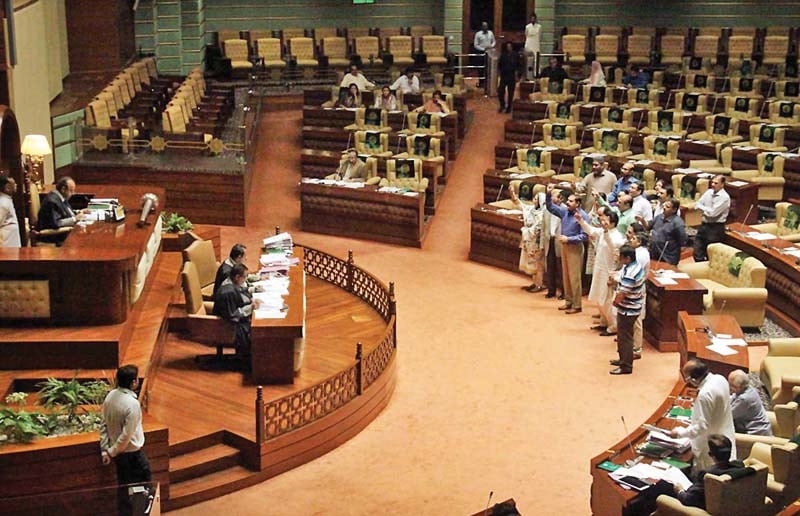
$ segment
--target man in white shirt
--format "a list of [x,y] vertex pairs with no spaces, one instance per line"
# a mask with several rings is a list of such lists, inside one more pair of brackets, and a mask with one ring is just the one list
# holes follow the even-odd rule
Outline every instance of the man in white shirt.
[[524,48],[526,53],[533,54],[540,52],[540,44],[541,24],[538,23],[536,13],[532,13],[530,23],[525,26],[525,44]]
[[731,201],[729,195],[725,190],[725,176],[717,175],[711,180],[711,187],[700,197],[695,206],[702,214],[702,223],[695,238],[694,247],[694,260],[698,262],[707,260],[707,248],[708,244],[722,241],[725,230],[725,223],[729,214]]
[[375,84],[366,79],[355,64],[352,64],[348,73],[344,75],[343,79],[340,84],[340,87],[348,87],[352,84],[356,84],[360,92],[368,91],[374,88]]
[[408,93],[418,94],[420,91],[420,84],[418,75],[410,69],[405,69],[395,82],[390,87],[391,90],[396,91],[400,91],[404,94],[410,94]]
[[639,182],[635,182],[630,185],[630,194],[633,199],[632,208],[635,218],[640,215],[648,224],[652,223],[653,217],[653,210],[650,202],[644,195],[643,191],[644,185]]
[[[710,372],[708,366],[703,362],[697,359],[693,359],[686,362],[682,369],[684,380],[691,386],[695,387],[698,391],[691,410],[691,421],[688,427],[677,426],[670,432],[673,437],[691,439],[691,445],[694,461],[693,471],[698,472],[713,465],[713,461],[708,453],[708,437],[713,434],[720,434],[735,442],[735,433],[730,400],[729,386],[725,377]],[[736,459],[736,450],[734,446],[731,453],[731,460]]]
[[487,22],[482,22],[480,31],[476,32],[474,38],[474,46],[479,53],[484,53],[488,50],[494,48],[496,44],[495,38],[493,32],[489,30],[489,26]]
[[[100,443],[102,463],[107,465],[115,461],[118,485],[123,486],[151,481],[151,472],[148,460],[142,450],[145,440],[142,424],[142,411],[135,390],[139,388],[138,369],[136,365],[122,365],[116,372],[117,386],[107,394],[102,407],[102,422],[100,430]],[[119,495],[118,504],[119,514],[133,514],[126,488]]]
[[0,247],[10,247],[17,248],[21,247],[20,232],[16,212],[13,203],[12,196],[16,193],[17,187],[16,183],[14,179],[6,176],[0,176]]

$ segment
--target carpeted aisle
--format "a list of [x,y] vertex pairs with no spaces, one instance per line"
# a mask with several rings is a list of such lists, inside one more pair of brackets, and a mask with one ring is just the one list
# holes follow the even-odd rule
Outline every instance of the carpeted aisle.
[[484,507],[490,489],[496,502],[514,496],[523,515],[588,515],[590,489],[589,458],[607,449],[625,435],[619,416],[624,415],[630,427],[643,421],[664,398],[677,379],[677,354],[660,354],[648,348],[630,377],[610,377],[608,360],[615,357],[615,343],[589,330],[591,309],[588,304],[583,314],[568,316],[556,310],[557,302],[519,290],[527,278],[468,261],[470,207],[482,198],[482,172],[493,165],[494,145],[503,138],[503,124],[508,115],[497,115],[495,102],[481,98],[469,101],[475,116],[422,250],[299,232],[297,184],[299,180],[300,112],[269,112],[264,115],[258,172],[250,199],[247,228],[226,228],[223,232],[224,248],[239,240],[250,243],[254,255],[258,241],[276,225],[293,232],[295,240],[342,256],[352,248],[358,264],[397,286],[399,382],[390,405],[365,431],[327,455],[259,485],[173,513],[190,515],[245,514],[272,515],[470,514]]

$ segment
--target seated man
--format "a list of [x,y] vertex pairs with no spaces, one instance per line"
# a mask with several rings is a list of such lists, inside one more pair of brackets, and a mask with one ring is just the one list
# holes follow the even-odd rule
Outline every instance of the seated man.
[[732,471],[744,468],[744,464],[738,460],[730,461],[732,446],[731,440],[721,434],[711,434],[708,439],[709,454],[715,463],[707,469],[701,471],[692,486],[685,490],[681,490],[679,486],[675,485],[675,495],[680,500],[683,505],[705,509],[706,505],[704,480],[705,474],[710,473],[716,475],[723,475]]
[[396,91],[398,90],[405,94],[413,93],[414,94],[420,93],[420,81],[417,73],[407,67],[390,87],[391,90]]
[[345,74],[340,84],[340,87],[349,87],[352,83],[357,86],[359,91],[367,91],[374,88],[375,84],[366,79],[366,78],[360,71],[357,65],[351,64],[349,72]]
[[235,343],[236,353],[243,361],[249,359],[251,338],[250,333],[252,311],[258,307],[258,300],[253,300],[252,295],[245,286],[248,268],[243,264],[239,263],[232,267],[229,276],[221,285],[215,295],[214,302],[213,315],[235,323]]
[[772,429],[763,404],[756,390],[750,386],[748,375],[743,371],[738,369],[731,372],[728,377],[731,395],[731,406],[735,432],[756,435],[772,436]]
[[345,161],[341,163],[334,176],[334,179],[343,181],[362,182],[366,180],[367,176],[367,170],[364,162],[360,160],[357,153],[353,148],[347,151],[347,157]]
[[633,66],[631,69],[630,74],[626,76],[622,79],[623,84],[627,85],[633,88],[646,88],[649,82],[650,78],[648,73],[643,70],[640,66]]
[[[74,226],[78,221],[83,220],[87,210],[83,210],[76,213],[72,210],[68,203],[69,199],[76,192],[76,186],[75,181],[66,175],[55,183],[55,189],[48,193],[41,205],[38,215],[36,230],[55,229]],[[62,241],[66,236],[62,234],[58,238]]]
[[243,263],[245,258],[246,246],[237,242],[231,249],[228,258],[221,263],[217,271],[215,279],[213,293],[216,294],[224,281],[229,278],[230,272],[235,265]]
[[435,90],[432,94],[430,99],[424,105],[420,107],[415,111],[427,113],[439,113],[446,115],[450,113],[450,110],[447,104],[442,97],[442,94],[440,90]]
[[548,66],[540,70],[540,77],[546,77],[550,79],[550,81],[557,82],[562,82],[567,78],[567,74],[560,62],[556,57],[550,57]]

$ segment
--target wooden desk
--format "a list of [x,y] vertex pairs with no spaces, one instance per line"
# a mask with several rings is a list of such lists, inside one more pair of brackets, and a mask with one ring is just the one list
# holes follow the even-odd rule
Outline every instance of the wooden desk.
[[702,314],[704,309],[703,302],[703,295],[707,293],[707,289],[701,284],[692,278],[675,280],[677,285],[663,285],[657,281],[657,270],[662,269],[677,270],[673,265],[662,262],[652,261],[646,284],[647,292],[645,319],[643,323],[644,338],[657,349],[662,352],[672,352],[678,350],[678,312],[683,311],[693,314]]
[[518,215],[505,215],[498,213],[499,208],[488,204],[478,203],[471,210],[471,233],[469,259],[515,272],[519,272],[519,246],[521,235],[522,217]]
[[[145,186],[121,186],[80,184],[80,192],[93,193],[98,197],[117,197],[126,209],[126,219],[121,222],[96,222],[87,226],[76,226],[61,247],[0,248],[0,281],[46,281],[49,298],[49,315],[26,320],[9,318],[7,314],[0,314],[4,324],[81,326],[114,324],[124,322],[134,302],[138,268],[153,238],[161,238],[153,232],[162,208],[155,209],[148,219],[149,225],[138,228],[137,223],[141,211],[140,198],[146,192],[153,192],[160,198],[160,207],[166,203],[164,189]],[[143,282],[147,278],[138,278]]]
[[[341,152],[310,149],[302,149],[301,154],[301,173],[302,177],[322,179],[334,173],[337,169],[342,156]],[[436,183],[436,169],[439,163],[428,160],[422,160],[422,171],[423,177],[428,178],[428,186],[425,193],[425,214],[434,215],[441,198],[440,192],[445,188]],[[377,157],[377,172],[380,177],[387,177],[386,161],[392,158]]]
[[782,326],[797,334],[800,330],[800,288],[800,268],[795,257],[780,252],[781,249],[798,245],[781,239],[777,239],[766,241],[760,241],[747,237],[745,233],[755,230],[751,227],[738,223],[734,223],[729,225],[722,242],[737,248],[761,261],[767,267],[766,286],[768,291],[767,308]]
[[294,379],[294,359],[295,339],[305,337],[306,301],[306,293],[304,262],[304,251],[300,248],[295,248],[295,252],[299,252],[299,263],[289,269],[289,295],[283,299],[288,306],[287,316],[283,319],[259,319],[254,316],[251,325],[251,353],[252,379],[255,384],[291,384]]
[[426,229],[424,211],[425,195],[411,196],[378,192],[376,186],[366,186],[360,189],[305,183],[300,184],[301,219],[302,229],[306,231],[385,242],[414,247],[421,247]]
[[727,315],[691,315],[684,311],[680,311],[678,321],[679,325],[678,342],[681,369],[689,359],[698,358],[707,364],[712,372],[726,377],[734,370],[739,369],[749,372],[749,355],[747,346],[742,347],[732,346],[731,348],[738,352],[733,355],[721,355],[707,348],[711,344],[711,340],[706,332],[706,328],[710,328],[715,334],[727,334],[734,338],[744,339],[744,334],[733,316]]
[[[647,490],[640,492],[625,489],[610,478],[608,472],[597,467],[603,461],[608,460],[621,465],[635,456],[630,449],[629,442],[635,447],[647,439],[648,431],[640,426],[632,430],[631,434],[590,460],[590,472],[592,479],[590,503],[592,514],[599,516],[616,516],[649,515],[655,508],[655,497]],[[676,420],[665,416],[673,406],[691,407],[691,396],[696,395],[696,391],[679,380],[664,401],[645,422],[668,430],[678,425]],[[691,462],[691,450],[674,458],[686,462]],[[651,462],[650,458],[645,458],[644,462]]]

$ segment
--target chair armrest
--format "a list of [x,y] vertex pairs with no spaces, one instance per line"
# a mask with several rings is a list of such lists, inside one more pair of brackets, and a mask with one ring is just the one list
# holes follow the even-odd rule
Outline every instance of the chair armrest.
[[800,242],[800,234],[793,234],[789,235],[786,235],[779,237],[790,242],[797,243],[795,242]]
[[735,170],[731,172],[731,177],[737,179],[751,180],[753,178],[759,175],[759,170]]
[[785,375],[781,377],[781,384],[780,388],[773,396],[773,404],[782,404],[787,403],[795,399],[794,391],[796,387],[800,386],[800,376],[795,376]]
[[710,274],[710,267],[709,262],[701,262],[699,263],[691,263],[679,264],[678,267],[679,270],[688,274],[695,279],[708,279]]
[[755,448],[756,454],[753,458],[757,459],[760,462],[769,465],[771,461],[769,451],[766,458],[760,457],[759,447],[753,447],[757,443],[763,443],[768,447],[774,444],[785,444],[789,439],[771,436],[755,435],[736,433],[735,437],[737,453],[737,459],[742,460],[747,458],[751,458],[751,454]]
[[769,340],[769,345],[768,356],[787,356],[800,357],[800,338],[773,338]]
[[373,177],[368,179],[367,179],[365,183],[368,185],[375,185],[379,184],[382,180],[382,178],[378,177]]
[[216,316],[204,315],[188,315],[186,327],[193,339],[203,343],[208,343],[212,345],[222,345],[229,346],[233,345],[235,334],[235,328],[233,323],[222,319]]
[[[777,223],[766,223],[762,224],[752,225],[753,228],[759,231],[773,234],[777,234],[777,227],[778,229]],[[800,233],[798,236],[800,237]],[[786,237],[781,237],[784,238]]]
[[657,499],[657,509],[653,514],[653,516],[709,516],[709,513],[702,509],[695,507],[688,507],[683,505],[678,499],[668,495],[659,495]]
[[752,180],[758,184],[769,185],[784,185],[786,181],[784,177],[766,177],[757,177]]
[[761,302],[766,302],[768,293],[765,288],[751,287],[739,287],[735,288],[726,288],[714,291],[713,295],[716,305],[716,300],[728,301]]

